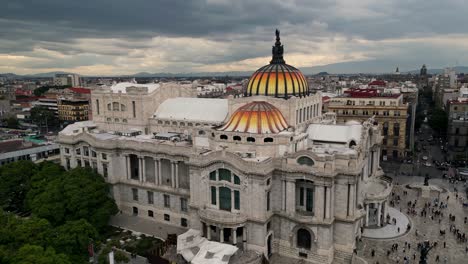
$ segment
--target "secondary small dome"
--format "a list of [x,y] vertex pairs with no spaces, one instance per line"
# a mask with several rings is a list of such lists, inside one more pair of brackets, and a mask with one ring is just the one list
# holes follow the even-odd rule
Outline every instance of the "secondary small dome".
[[278,29],[276,32],[276,42],[272,49],[272,59],[269,65],[264,66],[257,70],[250,78],[243,95],[248,96],[262,95],[269,96],[282,97],[287,98],[293,96],[305,96],[309,94],[309,89],[307,81],[304,75],[299,70],[292,66],[287,64],[286,63],[283,58],[283,45],[281,45]]
[[237,132],[262,134],[269,133],[278,133],[287,129],[288,125],[281,112],[274,106],[266,102],[260,101],[255,101],[245,105],[240,108],[233,114],[225,125],[218,129],[222,131]]

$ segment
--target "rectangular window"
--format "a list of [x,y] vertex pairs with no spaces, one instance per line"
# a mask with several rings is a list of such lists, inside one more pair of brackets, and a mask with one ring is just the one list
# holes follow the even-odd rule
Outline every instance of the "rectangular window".
[[106,179],[108,176],[108,168],[107,164],[104,164],[102,165],[103,169],[103,175]]
[[217,204],[216,202],[217,198],[216,200],[217,195],[216,192],[216,187],[212,186],[211,189],[211,203],[212,205],[216,205]]
[[97,153],[96,152],[92,150],[91,152],[91,156],[94,158],[98,157],[97,156]]
[[138,189],[134,188],[132,188],[132,193],[133,199],[134,201],[138,201]]
[[69,154],[70,150],[69,152],[69,148],[64,148],[66,154]]
[[83,151],[84,155],[83,153],[84,156],[89,156],[89,151],[88,147],[83,147]]
[[96,99],[96,106],[98,116],[100,113],[100,108],[99,101],[100,100]]
[[69,170],[70,168],[70,159],[67,158],[66,161],[66,169]]
[[304,188],[302,187],[300,187],[299,192],[299,204],[300,206],[304,206]]
[[164,207],[169,208],[170,208],[170,196],[165,194],[164,195]]
[[166,221],[170,221],[170,216],[168,214],[164,214],[164,220]]
[[309,188],[307,188],[306,191],[306,211],[311,212],[313,211],[313,189]]
[[132,108],[133,114],[133,118],[136,118],[136,108],[135,101],[132,101]]
[[75,150],[76,155],[81,155],[81,148],[78,148],[76,149]]
[[154,193],[150,191],[147,191],[148,204],[154,204]]
[[101,153],[101,156],[103,160],[107,160],[107,154],[105,153]]
[[92,162],[92,165],[93,171],[97,173],[98,172],[97,163],[96,162]]
[[270,191],[268,191],[267,194],[266,199],[267,197],[267,211],[270,211]]
[[398,138],[394,138],[396,139],[393,139],[393,144],[394,146],[398,146]]
[[188,226],[187,222],[188,223],[187,219],[185,218],[181,218],[181,226],[183,227],[187,227]]
[[234,190],[234,209],[239,210],[240,210],[240,192],[236,190],[235,192]]
[[78,167],[82,167],[82,165],[81,160],[77,159],[77,165]]
[[148,210],[148,217],[154,217],[154,212],[152,210]]
[[186,198],[180,198],[180,202],[181,210],[182,212],[186,212],[188,211],[187,200]]

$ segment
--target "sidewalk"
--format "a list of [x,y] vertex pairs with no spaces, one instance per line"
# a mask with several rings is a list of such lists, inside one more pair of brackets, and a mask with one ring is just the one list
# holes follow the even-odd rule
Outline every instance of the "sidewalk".
[[168,234],[176,234],[178,235],[184,233],[187,229],[170,225],[168,225],[144,219],[138,217],[122,214],[118,214],[115,216],[111,217],[109,224],[118,227],[129,230],[156,237],[161,239],[166,240]]
[[[397,222],[396,226],[392,224],[387,224],[383,227],[377,228],[364,228],[362,236],[366,238],[377,239],[386,239],[395,238],[401,236],[406,233],[407,226],[410,221],[408,217],[404,214],[398,210],[392,207],[388,207],[388,213],[391,219],[395,218]],[[400,228],[400,232],[398,232],[398,227]]]

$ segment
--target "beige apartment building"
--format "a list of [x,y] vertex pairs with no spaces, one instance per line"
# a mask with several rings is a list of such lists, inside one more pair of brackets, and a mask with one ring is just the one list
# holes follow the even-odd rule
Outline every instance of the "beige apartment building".
[[345,123],[349,121],[356,120],[361,122],[366,120],[370,117],[374,117],[375,121],[379,123],[382,127],[382,131],[383,139],[381,149],[381,156],[383,160],[396,160],[406,157],[406,132],[408,104],[403,103],[403,94],[389,94],[383,93],[375,89],[352,89],[347,91],[341,96],[330,99],[328,110],[337,114],[337,123]]

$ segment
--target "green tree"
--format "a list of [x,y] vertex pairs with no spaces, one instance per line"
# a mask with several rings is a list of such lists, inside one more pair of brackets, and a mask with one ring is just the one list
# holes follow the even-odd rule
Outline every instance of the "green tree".
[[78,168],[62,173],[60,176],[49,180],[41,191],[35,190],[36,194],[30,194],[28,203],[33,213],[40,217],[46,218],[55,226],[60,225],[68,221],[78,220],[82,218],[86,220],[99,231],[106,227],[110,216],[118,212],[115,202],[109,195],[109,185],[103,180],[102,176],[94,172],[90,169]]
[[26,244],[20,248],[14,257],[11,263],[14,264],[71,264],[68,258],[65,254],[57,254],[53,248],[48,248],[44,250],[44,248],[40,246]]
[[24,244],[32,244],[41,246],[46,247],[49,243],[50,238],[52,231],[52,227],[49,222],[45,219],[34,217],[27,219],[23,219],[14,231],[15,235],[15,241],[21,245]]
[[58,118],[56,118],[53,112],[45,107],[41,106],[37,106],[32,108],[30,112],[31,116],[31,121],[35,124],[40,126],[44,126],[53,127],[58,125],[59,123]]
[[447,129],[448,123],[448,117],[447,113],[443,109],[437,108],[432,111],[431,115],[428,120],[429,126],[433,129],[437,131],[441,134],[445,134]]
[[32,176],[36,171],[37,167],[33,162],[29,161],[20,161],[12,163],[0,167],[0,204],[3,209],[13,211],[24,211],[24,203],[26,195],[30,188],[30,180]]
[[73,221],[67,221],[65,224],[58,227],[54,230],[54,234],[52,240],[52,244],[55,249],[59,252],[67,254],[67,255],[84,256],[86,252],[91,239],[95,240],[98,234],[95,228],[89,223],[83,219]]
[[19,128],[19,122],[17,118],[13,117],[7,117],[9,118],[5,118],[3,121],[6,126],[6,127],[11,128]]

